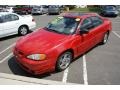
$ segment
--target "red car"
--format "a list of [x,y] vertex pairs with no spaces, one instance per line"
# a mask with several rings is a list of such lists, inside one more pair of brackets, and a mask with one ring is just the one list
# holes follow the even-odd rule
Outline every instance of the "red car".
[[61,71],[67,68],[70,64],[73,59],[84,53],[99,43],[105,44],[107,42],[108,38],[109,35],[112,28],[111,27],[111,21],[96,14],[92,13],[86,13],[82,14],[78,13],[69,13],[58,17],[52,21],[45,27],[37,31],[27,35],[18,40],[15,47],[14,48],[14,54],[19,65],[25,70],[33,74],[42,74],[46,72],[49,72],[57,70],[57,71]]

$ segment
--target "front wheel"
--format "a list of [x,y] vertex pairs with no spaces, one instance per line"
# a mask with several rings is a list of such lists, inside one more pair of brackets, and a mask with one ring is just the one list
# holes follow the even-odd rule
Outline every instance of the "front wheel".
[[29,30],[28,29],[26,26],[21,26],[18,30],[18,34],[23,36],[27,34]]
[[66,69],[70,64],[72,60],[72,53],[70,52],[66,52],[61,55],[60,56],[58,59],[57,63],[56,64],[56,70],[58,71],[62,71]]

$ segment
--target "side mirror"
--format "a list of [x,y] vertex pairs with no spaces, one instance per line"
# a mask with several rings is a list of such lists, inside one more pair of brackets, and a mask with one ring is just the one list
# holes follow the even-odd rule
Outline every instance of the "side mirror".
[[80,29],[79,33],[80,31],[80,34],[88,34],[89,32],[89,30],[85,28],[81,28],[83,29]]

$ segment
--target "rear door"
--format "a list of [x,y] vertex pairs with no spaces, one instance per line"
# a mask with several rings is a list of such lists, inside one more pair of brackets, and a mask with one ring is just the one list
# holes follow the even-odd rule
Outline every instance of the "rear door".
[[19,17],[17,15],[13,14],[7,14],[9,15],[5,15],[4,18],[4,26],[5,24],[4,30],[6,34],[13,34],[18,32],[19,22]]
[[99,43],[103,38],[104,34],[105,34],[106,30],[104,22],[100,17],[96,16],[92,16],[91,19],[93,23],[94,27],[94,35],[96,39],[95,42],[95,44]]

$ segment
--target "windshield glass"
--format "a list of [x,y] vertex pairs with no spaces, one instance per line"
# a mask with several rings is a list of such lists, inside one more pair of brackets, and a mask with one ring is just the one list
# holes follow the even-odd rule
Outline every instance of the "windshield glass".
[[111,6],[108,6],[104,9],[109,10],[115,10],[115,7]]
[[77,27],[80,20],[81,19],[76,18],[78,19],[75,18],[65,17],[59,17],[57,18],[51,22],[46,26],[47,30],[52,31],[59,33],[66,34],[71,34],[75,32],[76,27]]

